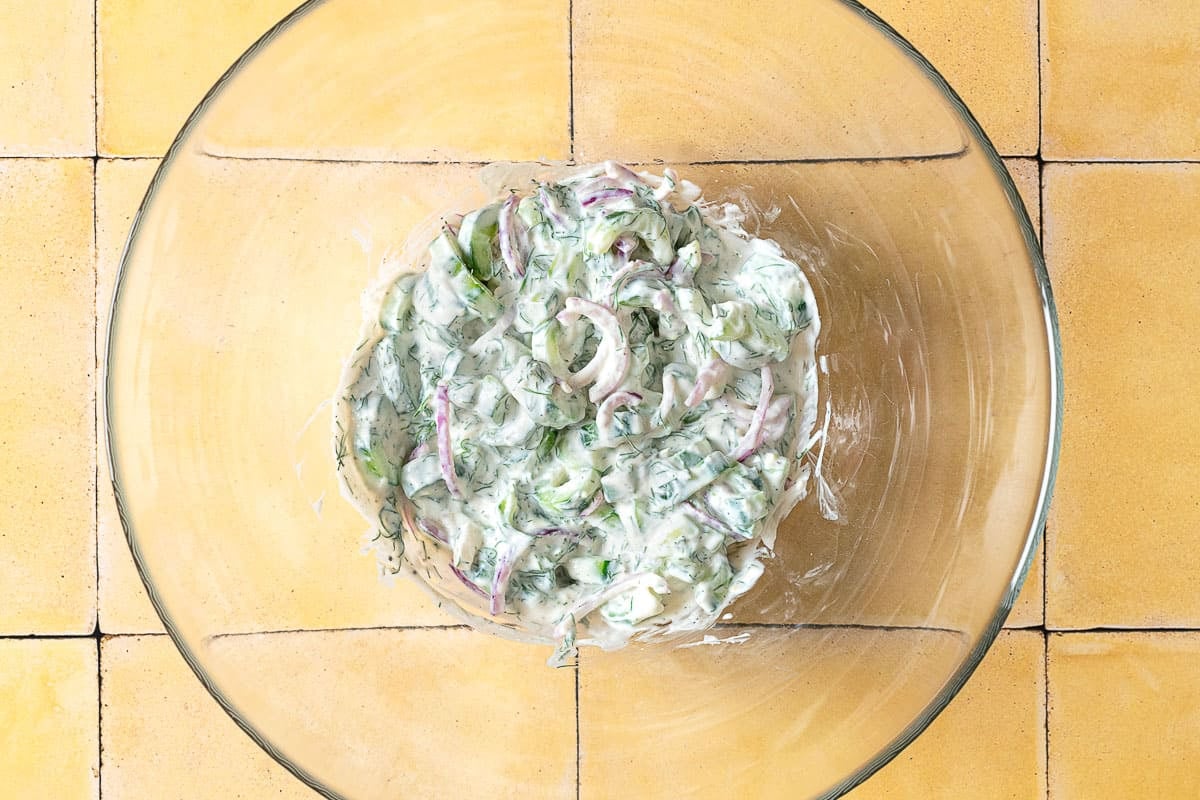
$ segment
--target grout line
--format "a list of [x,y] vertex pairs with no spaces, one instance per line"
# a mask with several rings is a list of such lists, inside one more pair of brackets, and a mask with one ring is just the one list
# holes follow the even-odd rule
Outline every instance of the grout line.
[[580,696],[580,672],[582,659],[577,656],[575,671],[575,683],[574,687],[575,703],[575,727],[576,739],[575,743],[576,767],[576,789],[575,796],[576,800],[580,800],[582,779],[581,766],[581,749]]
[[100,104],[99,85],[99,72],[100,68],[99,45],[100,37],[99,32],[100,0],[94,0],[93,5],[93,101],[94,108],[93,121],[94,125],[93,132],[93,157],[99,157],[99,108]]
[[[969,149],[965,148],[958,151],[925,155],[861,157],[820,157],[785,159],[745,159],[672,161],[654,160],[650,161],[638,160],[626,162],[631,166],[674,164],[681,166],[764,166],[818,164],[835,164],[918,163],[957,159],[968,155]],[[416,160],[392,159],[350,159],[271,156],[242,156],[203,152],[200,156],[217,160],[239,161],[248,163],[261,162],[361,165],[430,166],[462,166],[481,167],[496,163],[508,163],[501,159],[494,161]],[[548,166],[557,166],[553,163],[534,161],[530,163],[544,163]],[[146,159],[154,156],[125,157],[128,158]],[[1011,155],[1004,158],[1017,158],[1030,156]]]
[[97,663],[97,800],[103,797],[103,760],[102,727],[103,705],[102,701],[101,634],[99,543],[99,460],[102,456],[100,445],[101,415],[101,384],[99,326],[99,272],[98,183],[99,161],[99,108],[100,104],[99,83],[100,60],[99,55],[99,0],[93,1],[93,151],[92,156],[93,178],[93,231],[92,253],[93,293],[92,311],[93,317],[93,437],[94,449],[93,472],[93,515],[92,524],[94,552],[94,604],[95,622],[92,635],[95,640]]
[[895,632],[918,631],[964,635],[964,631],[949,628],[929,626],[904,626],[892,625],[820,623],[765,623],[743,622],[718,622],[711,626],[715,629],[724,630],[754,628],[784,630],[857,630]]
[[[728,165],[775,165],[845,163],[854,164],[897,163],[917,163],[957,159],[965,156],[969,151],[969,146],[956,151],[923,155],[889,156],[841,156],[773,159],[721,159],[680,162],[689,166]],[[664,163],[659,161],[652,162],[630,162],[631,165]]]
[[1127,634],[1136,635],[1174,634],[1193,635],[1200,635],[1200,626],[1196,627],[1177,626],[1149,627],[1142,626],[1136,627],[1101,626],[1084,628],[1069,629],[1057,628],[1047,628],[1047,633],[1059,636],[1067,636],[1093,634],[1106,634],[1116,636]]
[[1043,148],[1044,106],[1043,48],[1043,32],[1044,0],[1039,0],[1037,10],[1036,26],[1037,38],[1037,46],[1036,50],[1037,60],[1036,70],[1038,95],[1037,99],[1038,119],[1037,144],[1037,156],[1041,159]]
[[[311,157],[232,155],[207,151],[200,151],[195,154],[203,158],[228,161],[280,163],[302,163],[340,165],[369,165],[422,166],[465,166],[482,167],[494,163],[508,163],[501,159],[494,161],[465,160],[407,159],[365,159],[343,158],[315,158]],[[125,156],[130,159],[163,158],[165,156]]]
[[1162,165],[1200,165],[1200,158],[1186,159],[1131,159],[1109,158],[1058,158],[1048,159],[1042,158],[1043,162],[1047,164],[1090,165],[1121,165],[1125,166]]
[[568,5],[568,55],[569,61],[568,65],[569,77],[569,114],[568,123],[569,145],[569,160],[574,162],[575,156],[575,92],[573,56],[574,41],[573,22],[574,12],[573,8],[574,0],[569,0]]
[[[785,159],[743,159],[674,161],[670,160],[634,161],[626,162],[632,166],[671,164],[682,166],[759,166],[825,164],[921,163],[961,158],[968,153],[967,148],[960,151],[923,155],[863,157],[838,156]],[[276,156],[242,156],[205,152],[200,156],[217,160],[256,162],[304,163],[338,165],[451,166],[481,167],[496,163],[511,163],[503,159],[488,161],[469,160],[373,159],[325,158]],[[1033,154],[1005,153],[999,154],[1002,159],[1035,159],[1044,164],[1118,165],[1189,165],[1200,164],[1200,158],[1160,159],[1082,158],[1045,158],[1040,149]],[[161,161],[164,156],[151,154],[133,155],[64,155],[58,154],[36,155],[0,155],[0,159],[31,159],[54,160],[68,158],[100,159],[106,161]],[[549,167],[558,166],[558,162],[543,162],[535,160],[528,163],[543,163]]]
[[96,638],[95,627],[91,632],[84,634],[56,633],[38,634],[6,634],[0,635],[0,641],[23,641],[25,640],[60,641],[91,639]]
[[103,701],[102,694],[103,684],[101,640],[98,623],[95,633],[95,640],[97,660],[97,768],[98,772],[97,779],[97,800],[101,800],[103,793],[102,785],[104,772],[103,765]]
[[289,634],[345,633],[350,632],[382,631],[433,630],[469,630],[470,626],[462,624],[444,625],[385,626],[373,626],[330,628],[304,628],[258,631],[235,632],[214,634],[204,638],[210,641],[227,638]]
[[[913,626],[890,626],[857,624],[753,623],[719,622],[712,628],[721,630],[753,628],[802,630],[868,630],[892,632],[919,631],[963,635],[963,631],[948,628]],[[1131,627],[1105,626],[1072,629],[1052,628],[1043,625],[1024,628],[1008,628],[1014,631],[1039,631],[1052,635],[1067,636],[1087,634],[1138,635],[1171,634],[1200,635],[1200,626],[1135,626]],[[316,629],[292,629],[226,633],[211,635],[210,639],[296,633],[332,633],[378,631],[405,631],[472,630],[471,625],[453,625],[353,627]],[[100,632],[98,625],[91,632],[78,634],[60,633],[0,634],[0,641],[33,640],[66,640],[152,636],[168,636],[166,631],[124,632]]]
[[[1041,149],[1039,144],[1038,167],[1038,197],[1039,207],[1038,232],[1038,244],[1048,275],[1050,270],[1049,260],[1047,255],[1045,231],[1047,215],[1049,211],[1046,199],[1045,179],[1046,163],[1041,154]],[[1048,623],[1049,560],[1050,538],[1052,527],[1048,520],[1044,524],[1042,534],[1042,613],[1041,628],[1045,633]]]
[[88,161],[93,163],[96,159],[96,155],[90,153],[76,154],[7,154],[0,152],[0,163],[9,162],[38,162]]
[[97,678],[99,683],[100,592],[99,539],[99,498],[101,489],[99,483],[99,459],[108,455],[101,452],[101,406],[100,397],[102,393],[100,363],[99,286],[98,185],[99,160],[99,117],[100,103],[99,82],[100,60],[99,49],[100,35],[99,30],[100,0],[93,0],[93,206],[93,245],[92,249],[93,295],[92,311],[93,315],[93,438],[94,448],[93,479],[93,520],[95,583],[94,607],[95,611],[95,634],[97,638]]
[[92,306],[93,324],[92,349],[93,361],[93,438],[94,451],[93,464],[93,512],[92,521],[94,568],[94,611],[97,631],[100,623],[99,510],[99,461],[102,456],[100,444],[101,438],[101,390],[99,304],[99,253],[98,218],[98,179],[99,157],[93,157],[92,250],[93,294]]
[[[960,151],[922,155],[864,157],[838,156],[783,159],[681,160],[628,161],[631,166],[677,165],[682,166],[760,166],[826,164],[920,163],[955,159],[967,155],[968,148]],[[499,163],[538,163],[549,167],[567,165],[570,162],[547,162],[536,160],[519,162],[503,159],[488,161],[317,158],[276,156],[240,156],[203,152],[198,155],[216,160],[322,164],[420,166],[462,166],[481,167]],[[1033,153],[997,153],[1001,159],[1035,159],[1047,164],[1110,165],[1138,166],[1145,165],[1200,165],[1200,158],[1146,159],[1107,157],[1073,157],[1047,158],[1039,152]],[[62,160],[117,161],[163,161],[163,154],[101,154],[83,152],[74,153],[0,153],[0,161],[58,161]]]
[[1046,765],[1044,779],[1044,796],[1049,800],[1051,763],[1050,754],[1050,709],[1051,705],[1050,692],[1049,645],[1050,633],[1043,630],[1043,658],[1044,680],[1044,707],[1043,711],[1044,739]]
[[[1058,629],[1041,626],[1022,628],[1007,628],[1003,630],[1038,632],[1048,635],[1067,636],[1097,634],[1146,636],[1160,634],[1176,634],[1200,636],[1200,627],[1126,627],[1104,626],[1074,629]],[[712,628],[722,630],[753,628],[786,630],[869,630],[887,632],[921,631],[939,633],[960,634],[964,633],[950,628],[824,624],[718,623]],[[426,626],[363,627],[355,628],[302,629],[216,634],[208,639],[263,635],[336,633],[378,631],[412,631],[473,630],[470,625],[432,625]],[[42,640],[46,641],[146,637],[165,637],[170,635],[165,631],[121,632],[100,632],[97,626],[92,632],[84,634],[56,633],[34,634],[0,634],[0,641]]]

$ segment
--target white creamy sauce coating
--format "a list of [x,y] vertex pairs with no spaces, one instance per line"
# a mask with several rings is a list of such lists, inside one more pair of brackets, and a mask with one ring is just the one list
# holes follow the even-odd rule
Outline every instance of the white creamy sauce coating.
[[425,272],[398,276],[383,296],[367,337],[355,352],[337,398],[336,451],[346,494],[371,521],[381,562],[387,572],[409,571],[476,621],[521,638],[557,641],[559,662],[579,644],[619,647],[636,634],[668,634],[707,628],[759,578],[779,521],[806,492],[816,416],[815,340],[819,328],[813,294],[801,270],[772,242],[747,235],[739,208],[699,203],[699,189],[668,171],[660,178],[610,162],[555,182],[533,184],[446,226],[430,246]]

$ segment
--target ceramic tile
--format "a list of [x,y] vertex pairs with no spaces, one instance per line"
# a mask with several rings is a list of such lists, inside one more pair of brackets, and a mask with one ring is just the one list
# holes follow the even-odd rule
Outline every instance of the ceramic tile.
[[[701,2],[575,1],[574,8],[574,118],[576,157],[583,161],[603,159],[688,161],[917,156],[958,152],[965,141],[961,127],[920,69],[863,18],[841,3],[799,4],[778,0],[754,5],[752,11],[741,5],[707,0]],[[848,51],[858,35],[879,44],[867,54]],[[695,28],[677,36],[683,17]],[[747,80],[747,69],[754,69],[754,80]]]
[[0,298],[5,298],[0,346],[0,446],[5,455],[0,464],[0,580],[6,595],[0,606],[0,633],[90,633],[95,623],[94,440],[94,302],[92,168],[90,160],[0,160],[0,250],[4,259],[0,274]]
[[0,116],[0,155],[81,156],[95,153],[94,66],[94,0],[49,0],[33,3],[4,0],[0,5],[0,31],[4,31],[4,42],[0,50],[0,106],[4,111]]
[[99,777],[97,648],[93,639],[28,639],[20,640],[0,640],[0,775],[5,776],[2,792],[8,798],[54,798],[58,800],[98,800]]
[[[482,0],[468,4],[443,4],[435,14],[421,0],[349,0],[316,5],[273,42],[211,107],[192,144],[205,152],[227,156],[416,161],[565,160],[570,150],[568,0]],[[347,54],[331,67],[330,52]]]
[[296,0],[216,0],[204,3],[180,3],[169,0],[98,0],[98,92],[99,148],[102,155],[133,156],[162,156],[181,126],[214,82],[260,36],[296,6]]
[[1039,632],[1029,631],[1003,631],[963,690],[919,737],[882,770],[849,795],[850,800],[867,800],[891,798],[954,799],[968,797],[978,800],[1021,798],[1032,800],[1044,798],[1046,777],[1044,636]]
[[1200,158],[1200,71],[1195,67],[1200,57],[1200,20],[1193,0],[1166,0],[1149,6],[1133,2],[1096,3],[1091,0],[1044,0],[1043,44],[1043,151],[1050,159],[1098,159],[1165,160]]
[[1200,658],[1200,633],[1061,633],[1050,637],[1048,664],[1049,694],[1049,800],[1110,797],[1190,798],[1200,795],[1200,677],[1195,666]]
[[1200,362],[1196,357],[1195,309],[1200,306],[1200,285],[1195,278],[1195,254],[1200,245],[1200,230],[1194,211],[1200,192],[1200,165],[1049,165],[1045,181],[1046,247],[1060,313],[1067,387],[1061,464],[1049,526],[1047,623],[1054,628],[1190,626],[1200,624],[1200,597],[1193,578],[1200,566],[1200,478],[1195,456],[1200,446],[1200,421],[1194,412],[1194,387],[1200,383]]
[[933,631],[753,628],[720,628],[720,634],[733,642],[694,647],[620,651],[610,654],[584,650],[580,662],[581,798],[688,796],[696,798],[816,796],[847,776],[885,746],[896,733],[918,715],[963,652],[965,641],[956,635]]
[[190,800],[237,798],[312,798],[316,795],[277,763],[247,736],[204,689],[167,636],[106,637],[101,645],[103,796],[110,798],[186,798]]
[[97,373],[101,378],[97,386],[98,429],[97,522],[99,598],[99,623],[104,633],[137,633],[160,632],[163,627],[149,600],[133,562],[118,515],[111,485],[103,411],[104,389],[103,372],[109,315],[119,263],[133,217],[159,163],[154,158],[133,160],[100,160],[97,165],[96,186],[97,286]]
[[552,648],[518,643],[469,629],[404,630],[297,633],[218,637],[206,644],[202,657],[231,703],[246,714],[273,745],[343,797],[382,800],[403,796],[574,799],[576,786],[575,675],[573,668],[553,669],[544,664]]
[[913,44],[947,80],[964,101],[1001,154],[1034,154],[1038,147],[1038,0],[966,0],[962,2],[922,2],[918,0],[871,0],[866,4]]

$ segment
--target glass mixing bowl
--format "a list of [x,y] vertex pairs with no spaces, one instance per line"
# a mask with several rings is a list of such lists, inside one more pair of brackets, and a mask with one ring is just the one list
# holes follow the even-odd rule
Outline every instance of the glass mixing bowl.
[[[196,674],[244,729],[300,778],[329,797],[601,796],[834,797],[864,779],[906,745],[954,696],[980,660],[1009,612],[1039,540],[1053,476],[1061,411],[1057,333],[1048,281],[1031,222],[994,149],[952,90],[907,43],[861,7],[839,0],[742,4],[497,0],[445,5],[435,13],[411,0],[330,0],[306,4],[255,45],[208,94],[173,145],[140,209],[122,265],[109,340],[107,410],[116,492],[131,548],[158,613]],[[372,557],[360,551],[365,522],[339,496],[328,401],[361,328],[360,293],[386,259],[404,258],[411,235],[439,213],[476,207],[486,195],[478,173],[491,162],[608,160],[672,166],[715,198],[745,196],[770,213],[758,220],[762,235],[823,254],[809,269],[821,313],[823,485],[786,520],[764,578],[706,638],[607,653],[585,648],[575,666],[544,667],[550,648],[511,642],[461,626],[415,585],[379,581]]]

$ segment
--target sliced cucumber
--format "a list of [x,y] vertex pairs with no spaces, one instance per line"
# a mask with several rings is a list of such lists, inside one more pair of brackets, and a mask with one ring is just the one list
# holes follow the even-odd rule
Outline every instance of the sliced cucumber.
[[495,203],[467,214],[464,218],[457,237],[458,245],[475,277],[486,284],[498,274],[496,237],[498,232],[498,222],[501,203]]
[[613,564],[612,559],[589,556],[570,558],[565,561],[565,568],[568,575],[577,582],[588,584],[603,584],[607,582],[610,576],[610,569]]
[[423,490],[442,479],[437,452],[432,452],[410,461],[403,466],[400,473],[400,485],[407,497],[414,497]]

